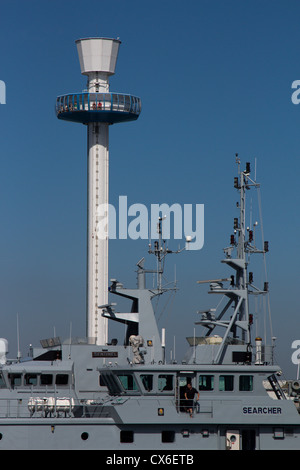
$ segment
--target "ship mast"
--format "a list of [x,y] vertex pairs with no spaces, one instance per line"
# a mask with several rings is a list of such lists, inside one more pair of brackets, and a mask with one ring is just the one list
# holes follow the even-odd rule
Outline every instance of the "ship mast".
[[[267,282],[264,286],[264,290],[260,290],[252,285],[253,278],[253,274],[247,272],[248,264],[247,254],[256,253],[266,253],[268,250],[268,242],[264,242],[264,250],[258,250],[253,242],[253,231],[246,228],[246,192],[251,186],[256,187],[260,185],[250,178],[250,163],[246,163],[246,169],[241,172],[240,165],[240,159],[236,153],[236,162],[238,166],[238,176],[234,178],[234,187],[240,192],[240,197],[238,205],[239,211],[239,217],[234,219],[234,233],[230,238],[230,246],[224,249],[226,257],[222,262],[226,264],[235,271],[235,275],[231,275],[229,278],[205,281],[198,281],[198,283],[210,282],[210,289],[209,293],[222,294],[228,298],[228,302],[218,316],[216,317],[213,310],[198,312],[203,314],[200,322],[195,323],[209,328],[206,336],[210,336],[215,327],[222,327],[226,329],[224,336],[214,358],[214,363],[220,363],[230,332],[234,341],[238,339],[249,348],[251,344],[251,332],[252,316],[249,312],[249,303],[248,294],[266,294],[268,289]],[[234,308],[229,320],[223,319],[230,306]],[[230,281],[228,288],[223,288],[223,282]],[[236,257],[232,256],[233,249],[236,249]],[[250,285],[255,290],[249,291]]]
[[250,342],[249,306],[247,286],[247,267],[246,254],[245,219],[246,193],[245,195],[246,188],[249,188],[248,184],[248,180],[250,172],[250,163],[246,163],[246,170],[242,172],[240,170],[240,161],[237,154],[236,159],[238,166],[238,171],[239,177],[237,189],[240,191],[240,201],[239,205],[240,209],[240,219],[234,219],[234,230],[238,233],[237,252],[237,259],[241,261],[236,270],[236,287],[241,293],[235,300],[235,306],[237,307],[240,298],[244,299],[243,300],[240,305],[239,320],[245,323],[244,328],[242,328],[242,340],[249,344]]
[[[177,254],[185,250],[186,247],[179,249],[175,251],[168,248],[164,239],[163,238],[163,221],[167,216],[162,217],[160,216],[158,220],[157,226],[158,240],[154,241],[154,245],[153,249],[150,241],[149,245],[148,254],[154,254],[157,259],[157,270],[145,270],[144,268],[144,273],[157,273],[157,296],[169,290],[176,290],[176,279],[173,287],[169,287],[163,286],[163,281],[164,265],[167,254]],[[188,244],[190,240],[187,236],[186,243]]]

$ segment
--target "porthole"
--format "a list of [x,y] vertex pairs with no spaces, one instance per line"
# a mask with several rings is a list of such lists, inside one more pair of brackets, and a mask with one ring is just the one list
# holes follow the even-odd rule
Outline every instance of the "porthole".
[[86,440],[88,439],[89,435],[87,432],[83,432],[81,435],[81,439],[85,441]]
[[2,432],[1,434],[0,432],[0,440],[2,440],[3,436]]
[[123,430],[121,431],[120,432],[120,442],[123,443],[133,443],[134,441],[134,435],[133,431],[129,431]]
[[165,443],[173,443],[175,440],[175,432],[173,431],[162,431],[162,442]]

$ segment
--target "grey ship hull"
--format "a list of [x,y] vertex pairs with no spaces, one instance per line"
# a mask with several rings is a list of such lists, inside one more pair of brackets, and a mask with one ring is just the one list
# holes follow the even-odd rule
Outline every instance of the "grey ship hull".
[[[141,403],[135,403],[124,411],[123,421],[107,416],[105,411],[97,410],[88,410],[80,417],[58,417],[10,418],[0,419],[1,440],[0,450],[34,450],[38,449],[53,450],[118,450],[123,451],[136,450],[224,450],[228,449],[228,439],[234,435],[239,441],[237,449],[248,450],[299,450],[300,428],[299,419],[293,419],[293,403],[286,403],[283,408],[276,405],[257,406],[244,403],[245,407],[258,410],[253,416],[243,417],[243,402],[239,403],[225,400],[201,402],[199,417],[196,413],[192,419],[188,414],[180,417],[174,411],[173,401],[150,399],[147,404],[147,415],[141,412]],[[158,421],[149,415],[157,415],[157,408],[163,406],[166,418]],[[139,417],[139,419],[127,419],[127,412]],[[268,410],[273,413],[271,417],[263,410]]]
[[[70,422],[62,419],[56,420],[41,420],[37,419],[32,422],[17,419],[0,421],[3,438],[0,446],[1,450],[102,450],[109,454],[111,450],[125,452],[130,450],[136,452],[144,450],[155,451],[184,451],[189,452],[203,450],[227,450],[227,432],[236,433],[238,427],[242,433],[241,438],[248,433],[249,450],[299,450],[299,427],[293,427],[291,432],[286,429],[286,433],[291,433],[289,437],[274,439],[274,425],[255,425],[252,429],[256,434],[254,438],[247,427],[243,430],[240,425],[235,427],[231,424],[226,426],[216,425],[182,423],[172,427],[176,435],[175,442],[162,444],[162,433],[165,427],[160,424],[156,425],[143,424],[134,426],[135,432],[134,444],[120,444],[120,433],[122,426],[118,427],[104,419],[74,419]],[[209,438],[203,436],[203,426],[205,426],[205,433],[209,432]],[[88,434],[88,439],[84,440],[82,436]],[[165,429],[167,433],[170,426],[166,425]],[[190,437],[185,437],[188,432]]]
[[[202,345],[192,355],[193,360],[183,364],[134,364],[132,350],[120,346],[81,345],[61,346],[62,359],[51,361],[38,360],[42,355],[37,356],[34,360],[23,363],[7,364],[2,367],[2,377],[15,385],[8,389],[2,388],[0,403],[0,450],[37,450],[102,450],[108,453],[113,450],[120,452],[145,450],[154,451],[174,451],[225,450],[231,448],[251,450],[295,450],[300,448],[300,416],[293,400],[276,395],[277,389],[268,381],[268,377],[273,377],[279,366],[240,364],[225,364],[219,365],[192,363],[198,355],[203,356]],[[199,376],[214,376],[215,386],[213,390],[201,390],[199,400],[193,411],[193,416],[186,412],[180,393],[180,381],[190,378],[199,383]],[[217,385],[220,376],[232,375],[235,385],[239,384],[239,376],[253,376],[253,386],[250,391],[219,391]],[[51,374],[61,377],[68,375],[68,380],[55,384],[42,385],[42,378]],[[157,377],[173,377],[174,386],[171,390],[160,389]],[[136,386],[121,388],[120,382],[114,381],[114,377],[131,376]],[[151,390],[144,388],[143,379],[150,374],[154,377]],[[32,379],[36,374],[39,379],[35,384],[28,385],[28,377]],[[224,360],[237,348],[229,345]],[[108,387],[109,395],[106,386],[99,382],[100,373]],[[128,366],[112,364],[113,358]],[[49,400],[54,397],[58,399],[55,404]],[[43,397],[44,403],[38,402]],[[60,400],[64,401],[62,408]]]

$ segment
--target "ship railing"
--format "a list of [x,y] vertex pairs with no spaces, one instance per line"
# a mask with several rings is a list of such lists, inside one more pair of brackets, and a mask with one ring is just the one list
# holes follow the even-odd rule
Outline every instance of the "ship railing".
[[30,412],[29,412],[27,404],[28,404],[28,399],[18,398],[2,398],[4,399],[0,399],[0,419],[5,418],[21,418],[30,416]]
[[104,409],[103,403],[90,400],[75,399],[72,397],[41,396],[33,396],[26,398],[14,398],[0,399],[0,419],[7,418],[49,418],[74,417],[78,418],[107,417],[107,413]]
[[[212,403],[210,402],[198,400],[193,402],[192,411],[193,414],[208,414],[206,413],[212,414]],[[187,403],[187,399],[182,399],[178,400],[178,399],[174,402],[176,409],[177,413],[189,413],[191,408]]]

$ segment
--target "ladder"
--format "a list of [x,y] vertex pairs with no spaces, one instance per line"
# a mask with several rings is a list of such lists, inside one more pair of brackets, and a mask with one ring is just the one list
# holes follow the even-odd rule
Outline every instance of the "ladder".
[[278,400],[279,399],[286,399],[286,397],[279,384],[276,376],[274,375],[276,374],[273,374],[269,376],[268,379],[275,394]]

